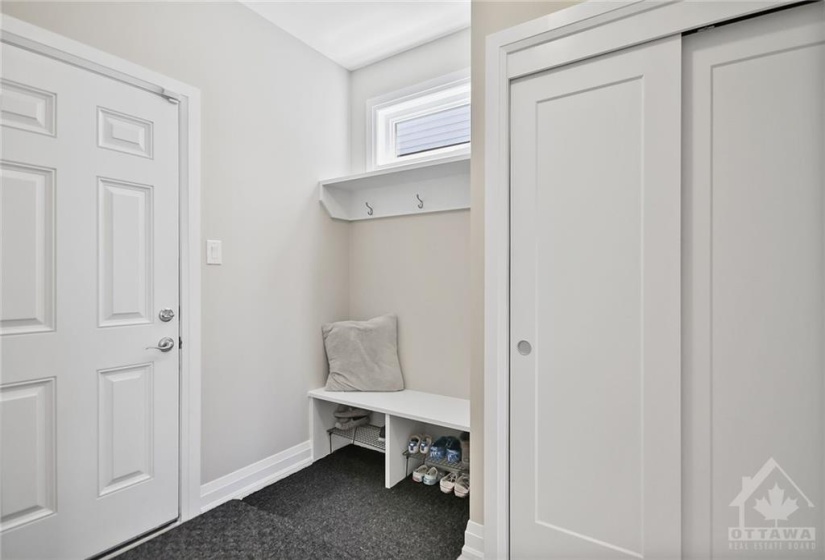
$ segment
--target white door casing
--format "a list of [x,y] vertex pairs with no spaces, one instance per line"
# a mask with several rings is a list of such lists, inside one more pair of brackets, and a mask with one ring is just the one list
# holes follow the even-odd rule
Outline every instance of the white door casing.
[[[511,143],[511,440],[510,477],[511,553],[514,558],[672,558],[678,555],[680,526],[680,259],[680,88],[681,40],[674,37],[520,80],[512,84]],[[522,340],[533,346],[527,355]]]
[[741,512],[744,527],[763,526],[765,521],[754,506],[776,484],[794,505],[779,527],[814,527],[818,534],[816,550],[786,548],[793,543],[769,543],[777,558],[821,558],[823,531],[825,404],[825,170],[825,14],[820,4],[786,10],[689,36],[684,39],[684,282],[683,363],[684,460],[684,558],[699,559],[756,556],[755,543],[729,540],[729,529],[740,527],[740,511],[732,504],[743,488],[743,478],[773,471],[760,487],[753,487]]
[[[158,311],[165,306],[179,312],[178,233],[178,106],[157,95],[98,74],[13,46],[3,45],[2,108],[2,322],[2,553],[9,558],[70,558],[91,556],[178,517],[179,319],[159,322]],[[174,339],[175,349],[167,353],[144,349],[165,337]]]

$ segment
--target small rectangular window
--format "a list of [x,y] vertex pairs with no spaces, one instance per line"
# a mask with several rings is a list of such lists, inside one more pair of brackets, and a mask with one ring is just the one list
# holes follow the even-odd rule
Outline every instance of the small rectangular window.
[[451,75],[368,102],[368,123],[371,145],[368,151],[368,169],[376,169],[470,153],[470,80],[463,71],[460,76]]

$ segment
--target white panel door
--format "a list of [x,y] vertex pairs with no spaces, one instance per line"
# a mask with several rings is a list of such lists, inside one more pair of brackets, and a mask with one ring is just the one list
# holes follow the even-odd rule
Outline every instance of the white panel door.
[[684,44],[685,147],[684,164],[685,213],[684,298],[684,538],[686,558],[822,558],[825,498],[825,406],[825,171],[825,8],[819,3],[729,25],[687,37]]
[[[2,148],[0,200],[2,277],[0,305],[2,460],[2,517],[0,525],[3,558],[84,558],[178,518],[178,318],[163,323],[157,316],[161,307],[178,311],[178,107],[152,93],[16,47],[3,45],[0,102]],[[148,349],[165,336],[175,341],[171,352]]]
[[511,316],[510,537],[512,559],[676,558],[680,550],[680,154],[681,38],[674,37],[530,77],[513,84],[511,102]]

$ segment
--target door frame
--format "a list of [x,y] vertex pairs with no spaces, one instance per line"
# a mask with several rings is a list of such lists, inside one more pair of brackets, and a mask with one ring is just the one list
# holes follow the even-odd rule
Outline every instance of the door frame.
[[790,5],[804,3],[799,0],[746,0],[738,2],[708,2],[700,0],[588,0],[579,4],[490,35],[486,38],[485,55],[484,242],[484,401],[483,433],[484,557],[502,559],[509,557],[509,518],[510,342],[509,338],[510,224],[510,106],[510,85],[513,80],[561,66],[692,30]]
[[196,88],[89,46],[9,16],[3,15],[0,24],[0,43],[14,45],[120,81],[165,97],[170,102],[179,103],[179,203],[180,307],[183,311],[180,315],[180,337],[183,342],[180,352],[179,471],[178,524],[200,514],[201,430],[201,280],[200,257],[201,238],[200,177],[200,153],[201,107],[200,90]]

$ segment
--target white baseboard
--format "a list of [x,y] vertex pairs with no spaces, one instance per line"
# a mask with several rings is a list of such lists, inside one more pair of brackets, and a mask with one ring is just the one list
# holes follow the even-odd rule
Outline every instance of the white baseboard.
[[286,477],[312,464],[310,441],[305,441],[293,447],[278,453],[205,484],[201,485],[201,514],[232,499],[241,499],[262,488]]
[[470,520],[465,531],[465,545],[463,546],[461,555],[458,560],[483,560],[484,556],[484,546],[483,525]]

